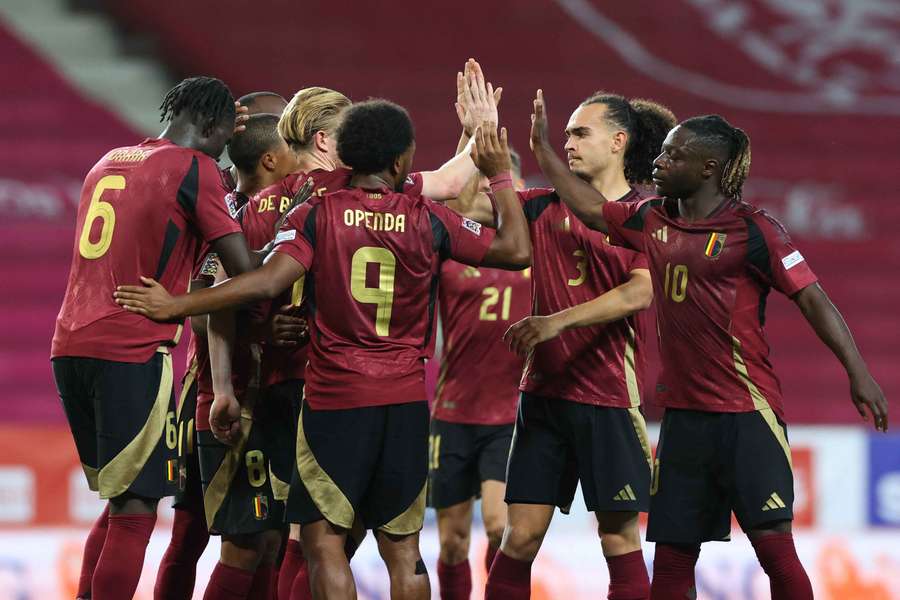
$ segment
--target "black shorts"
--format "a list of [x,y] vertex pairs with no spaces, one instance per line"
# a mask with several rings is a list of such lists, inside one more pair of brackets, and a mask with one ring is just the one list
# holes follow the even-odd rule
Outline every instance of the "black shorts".
[[269,440],[269,453],[275,498],[283,502],[287,501],[295,463],[297,425],[301,409],[304,380],[295,379],[281,382],[267,387],[263,392],[264,403],[271,411],[275,411],[275,416],[279,421],[279,433]]
[[716,413],[690,410],[666,409],[656,455],[647,538],[651,541],[676,544],[689,544],[729,539],[732,510],[745,531],[770,523],[793,519],[792,506],[794,497],[792,468],[785,426],[770,409],[743,413]]
[[177,408],[178,470],[177,486],[173,507],[177,509],[202,509],[203,501],[203,493],[197,448],[197,435],[195,423],[197,399],[196,362],[193,362],[183,378],[180,396]]
[[482,482],[489,480],[506,482],[506,468],[514,425],[484,425],[455,423],[433,418],[429,440],[429,482],[428,505],[441,510],[479,496]]
[[282,529],[284,522],[284,500],[287,496],[286,484],[275,474],[276,468],[285,469],[283,463],[292,461],[294,423],[290,402],[280,402],[270,397],[261,400],[257,392],[249,392],[242,400],[241,439],[235,446],[229,447],[217,441],[209,430],[197,432],[201,475],[203,483],[206,520],[211,533],[225,535],[253,534],[272,529]]
[[314,410],[304,400],[297,435],[296,467],[287,509],[287,521],[304,525],[323,519],[343,529],[351,529],[355,520],[360,519],[365,528],[398,535],[417,533],[423,526],[426,495],[429,412],[425,401],[392,405],[334,410]]
[[126,493],[150,499],[157,499],[175,494],[178,473],[176,449],[177,437],[173,391],[172,359],[167,349],[162,348],[144,363],[128,363],[81,357],[59,357],[51,360],[57,387],[89,486],[104,499],[115,498]]
[[646,511],[649,505],[650,471],[650,447],[643,416],[639,408],[620,408],[597,406],[523,393],[520,400],[507,473],[506,503],[555,505],[567,512],[573,500],[577,485],[580,479],[586,507],[592,511]]

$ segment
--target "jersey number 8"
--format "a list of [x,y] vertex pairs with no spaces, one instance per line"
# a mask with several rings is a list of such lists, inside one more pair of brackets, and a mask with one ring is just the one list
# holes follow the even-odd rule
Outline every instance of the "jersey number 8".
[[[100,179],[94,188],[79,241],[79,254],[86,259],[97,259],[103,256],[108,250],[112,242],[112,237],[115,226],[116,217],[113,205],[100,199],[106,190],[124,190],[126,186],[125,178],[120,175],[107,175]],[[98,218],[102,221],[99,239],[97,242],[92,242],[90,236],[93,225]]]
[[[388,336],[393,303],[395,274],[396,270],[396,258],[389,250],[379,247],[361,247],[353,255],[351,265],[350,283],[351,293],[354,299],[363,304],[376,304],[375,330],[377,335],[381,337]],[[378,264],[378,287],[367,287],[366,280],[367,268],[369,264]]]

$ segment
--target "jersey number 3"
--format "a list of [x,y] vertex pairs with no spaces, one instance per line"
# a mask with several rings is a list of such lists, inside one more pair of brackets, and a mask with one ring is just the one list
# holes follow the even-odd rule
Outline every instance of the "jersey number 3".
[[[351,265],[350,283],[351,293],[354,299],[363,304],[376,304],[375,332],[378,336],[384,337],[388,336],[394,296],[394,286],[396,267],[396,258],[389,250],[379,247],[361,247],[353,255]],[[368,287],[366,283],[368,264],[378,264],[378,287]]]
[[[79,254],[86,259],[98,259],[106,253],[111,245],[116,219],[115,211],[112,204],[101,200],[102,195],[108,190],[124,190],[126,185],[125,178],[120,175],[108,175],[101,178],[96,185],[93,192],[79,240]],[[90,238],[94,222],[100,218],[102,222],[99,239],[93,243]]]

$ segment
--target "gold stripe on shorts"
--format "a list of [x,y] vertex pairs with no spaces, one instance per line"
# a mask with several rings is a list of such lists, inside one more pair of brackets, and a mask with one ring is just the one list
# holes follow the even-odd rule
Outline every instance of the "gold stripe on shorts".
[[405,511],[378,529],[383,532],[395,535],[408,535],[416,533],[422,529],[424,522],[424,518],[426,503],[426,498],[427,482],[422,488],[416,499],[412,503]]
[[269,473],[270,485],[275,499],[281,501],[287,501],[290,489],[290,484],[278,478],[275,474],[272,468],[271,457],[269,458]]
[[161,378],[155,402],[142,429],[123,450],[99,470],[98,479],[99,496],[103,499],[114,498],[124,493],[130,486],[141,471],[156,447],[165,429],[172,388],[173,371],[171,354],[165,351],[163,361]]
[[644,417],[637,406],[627,409],[633,425],[649,467],[652,471],[653,462],[650,441]]
[[298,425],[296,448],[296,458],[297,468],[302,482],[319,511],[329,523],[348,530],[352,528],[355,516],[354,508],[345,495],[318,462],[307,442],[303,425],[304,406],[301,410]]

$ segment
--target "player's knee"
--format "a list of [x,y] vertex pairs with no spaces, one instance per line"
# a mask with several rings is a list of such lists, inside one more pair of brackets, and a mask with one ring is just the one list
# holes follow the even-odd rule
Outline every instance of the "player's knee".
[[110,515],[127,514],[155,514],[157,509],[158,499],[148,498],[127,492],[119,496],[110,499]]
[[536,556],[543,540],[544,530],[530,527],[526,525],[513,525],[511,524],[506,527],[502,537],[502,551],[508,556],[517,560],[526,561],[532,561]]
[[269,530],[261,534],[261,541],[260,564],[265,565],[274,565],[277,561],[281,547],[282,537],[281,531],[277,530]]
[[467,558],[470,545],[470,532],[467,527],[457,526],[451,527],[442,527],[439,532],[440,548],[441,560],[446,564],[458,564]]
[[220,562],[229,566],[253,572],[261,562],[262,555],[263,537],[261,533],[252,535],[223,535],[220,552]]
[[489,545],[496,548],[500,545],[506,525],[506,516],[505,512],[499,512],[497,513],[488,513],[484,514],[484,524],[485,532]]

